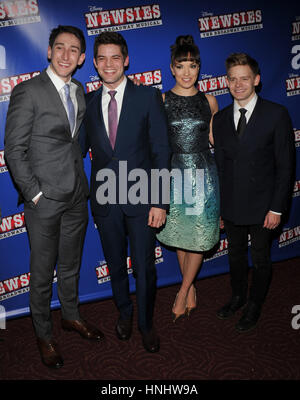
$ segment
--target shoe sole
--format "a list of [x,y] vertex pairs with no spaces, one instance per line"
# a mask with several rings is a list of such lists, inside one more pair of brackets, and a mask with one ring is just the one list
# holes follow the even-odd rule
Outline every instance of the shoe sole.
[[153,350],[152,350],[148,348],[143,344],[145,350],[150,353],[155,353],[159,352],[160,349],[160,345],[158,345],[158,347]]
[[216,312],[216,317],[221,320],[225,320],[229,319],[235,315],[235,313],[233,313],[228,316],[222,316],[217,313]]
[[256,322],[256,324],[247,329],[243,329],[241,330],[236,327],[238,326],[235,326],[235,330],[239,333],[245,333],[249,332],[255,328],[256,328],[257,324]]
[[235,315],[238,311],[243,310],[243,309],[246,305],[246,303],[241,306],[235,311],[230,314],[231,315],[226,316],[222,316],[218,314],[218,312],[216,313],[216,317],[219,319],[224,320],[229,319]]

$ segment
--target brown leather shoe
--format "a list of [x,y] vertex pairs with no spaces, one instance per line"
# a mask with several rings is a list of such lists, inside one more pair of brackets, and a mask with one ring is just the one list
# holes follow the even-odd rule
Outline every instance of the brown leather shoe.
[[42,361],[47,367],[51,368],[55,368],[57,369],[63,366],[63,360],[58,351],[57,346],[55,342],[51,340],[51,341],[44,340],[40,338],[37,338],[37,342],[38,346],[41,356]]
[[83,320],[66,320],[62,319],[61,324],[62,322],[62,327],[64,330],[71,331],[75,331],[79,333],[83,338],[90,340],[94,340],[99,341],[104,339],[104,334],[94,326]]

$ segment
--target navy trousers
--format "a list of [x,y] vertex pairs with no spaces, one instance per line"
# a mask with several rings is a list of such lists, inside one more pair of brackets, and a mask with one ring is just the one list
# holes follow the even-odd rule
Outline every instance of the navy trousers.
[[110,274],[111,280],[111,284],[114,300],[119,311],[121,319],[129,319],[132,317],[133,307],[129,292],[129,282],[127,270],[127,261],[128,239],[129,239],[130,250],[133,272],[136,282],[136,296],[138,311],[138,325],[141,332],[150,332],[152,325],[156,286],[155,249],[155,229],[148,226],[148,213],[136,216],[127,216],[119,205],[112,205],[109,214],[105,216],[93,215],[99,232],[103,250]]

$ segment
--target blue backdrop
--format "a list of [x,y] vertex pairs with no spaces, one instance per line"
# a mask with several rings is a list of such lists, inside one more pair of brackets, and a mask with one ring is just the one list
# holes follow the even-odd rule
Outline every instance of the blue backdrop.
[[[205,0],[196,2],[192,0],[161,0],[154,4],[145,0],[62,0],[58,2],[44,0],[0,1],[0,205],[2,212],[2,223],[0,227],[0,303],[6,308],[7,318],[29,314],[29,246],[22,206],[17,206],[17,193],[5,164],[4,153],[4,142],[5,120],[11,91],[15,85],[36,75],[47,66],[47,50],[49,34],[52,28],[60,24],[76,25],[83,30],[87,43],[86,60],[82,68],[76,72],[75,77],[82,82],[87,92],[98,89],[100,83],[92,62],[94,37],[103,30],[117,30],[123,34],[128,43],[130,59],[128,74],[131,78],[136,76],[147,84],[159,87],[164,92],[175,84],[169,68],[170,58],[170,46],[180,34],[192,34],[200,49],[202,64],[199,80],[199,90],[214,94],[221,109],[232,101],[226,86],[224,61],[231,52],[247,52],[259,61],[262,77],[262,87],[261,96],[287,106],[291,116],[295,132],[295,144],[297,153],[295,183],[290,212],[279,235],[275,239],[272,246],[272,257],[274,261],[300,256],[300,214],[299,210],[300,178],[300,106],[300,4],[293,0],[266,2],[250,0],[241,1]],[[111,296],[109,272],[105,262],[97,232],[90,217],[83,255],[79,291],[82,302]],[[175,283],[181,279],[175,253],[157,243],[156,252],[156,262],[159,286]],[[198,278],[228,272],[227,247],[226,235],[221,233],[219,248],[207,256]],[[53,307],[59,306],[54,275]],[[85,161],[86,174],[90,174],[90,163],[88,157]],[[134,278],[130,275],[131,290],[134,291]],[[130,258],[128,258],[128,273],[132,273]]]

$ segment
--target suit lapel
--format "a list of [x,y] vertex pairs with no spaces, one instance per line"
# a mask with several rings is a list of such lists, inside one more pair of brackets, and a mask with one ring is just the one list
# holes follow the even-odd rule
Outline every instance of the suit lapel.
[[[102,92],[103,88],[101,86],[95,93],[95,97],[93,101],[93,104],[90,111],[92,114],[91,118],[95,121],[96,126],[95,127],[94,132],[97,137],[97,140],[99,140],[101,148],[108,154],[110,155],[113,151],[108,137],[108,133],[105,126],[102,110]],[[93,117],[96,116],[96,118]]]
[[45,86],[49,100],[53,103],[57,111],[58,118],[59,117],[60,117],[64,124],[66,129],[64,130],[70,134],[71,135],[69,122],[68,117],[61,99],[59,94],[47,73],[45,69],[41,74],[41,79]]
[[247,123],[246,128],[244,132],[243,137],[248,136],[251,131],[253,131],[254,128],[255,130],[255,124],[260,111],[261,102],[261,98],[259,96],[250,118]]
[[235,127],[234,121],[234,117],[233,113],[234,111],[233,102],[230,107],[228,109],[228,121],[230,128],[231,134],[234,138],[234,140],[238,140],[238,139]]
[[86,107],[85,104],[84,94],[80,87],[73,81],[78,87],[77,88],[76,93],[77,105],[78,107],[77,112],[76,125],[76,129],[74,135],[75,136],[78,134],[79,128],[83,119]]

